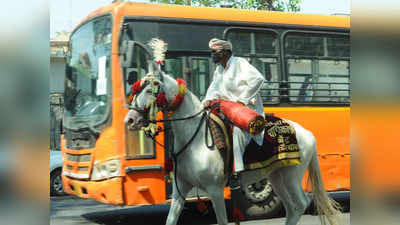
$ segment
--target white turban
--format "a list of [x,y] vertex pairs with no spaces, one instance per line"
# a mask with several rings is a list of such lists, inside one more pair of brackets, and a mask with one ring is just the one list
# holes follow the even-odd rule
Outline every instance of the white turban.
[[209,48],[212,50],[232,50],[232,46],[231,42],[222,40],[215,38],[214,38],[210,40],[209,44]]

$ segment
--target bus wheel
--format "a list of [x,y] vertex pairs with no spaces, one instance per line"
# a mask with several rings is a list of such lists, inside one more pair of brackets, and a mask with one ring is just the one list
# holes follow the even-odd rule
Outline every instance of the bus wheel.
[[238,199],[238,203],[244,206],[245,213],[247,218],[251,219],[260,218],[268,218],[277,216],[282,210],[282,204],[280,200],[277,196],[272,189],[272,186],[268,180],[266,179],[259,182],[251,184],[245,187],[241,186],[243,195]]
[[65,195],[65,194],[62,182],[61,175],[61,169],[57,169],[52,172],[50,176],[50,195],[53,196],[60,196]]

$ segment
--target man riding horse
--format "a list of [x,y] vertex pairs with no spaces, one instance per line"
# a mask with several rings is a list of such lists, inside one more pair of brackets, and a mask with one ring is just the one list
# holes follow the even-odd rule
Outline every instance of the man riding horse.
[[[148,127],[150,121],[154,126],[154,114],[160,111],[168,112],[169,106],[174,106],[174,112],[169,118],[172,130],[178,135],[174,136],[174,147],[172,153],[174,157],[174,177],[172,199],[166,225],[176,225],[184,205],[186,197],[193,187],[197,187],[205,191],[212,201],[218,224],[223,225],[228,225],[224,195],[224,189],[227,179],[224,166],[224,160],[219,151],[211,151],[207,142],[207,126],[203,123],[207,116],[204,112],[204,108],[194,94],[187,90],[183,81],[173,79],[152,65],[151,73],[133,85],[132,101],[124,121],[129,130],[137,130]],[[268,173],[248,174],[258,170],[250,171],[242,177],[243,186],[260,179],[268,178],[272,185],[274,190],[285,206],[287,218],[286,225],[296,225],[309,204],[311,200],[305,193],[302,186],[302,181],[305,173],[308,168],[308,179],[311,185],[314,199],[321,221],[325,224],[325,216],[328,220],[330,225],[337,225],[340,213],[340,205],[328,196],[323,183],[313,134],[295,122],[288,120],[283,120],[291,128],[274,130],[283,132],[278,134],[284,136],[286,130],[295,135],[298,151],[284,153],[291,157],[284,159],[291,163],[293,153],[297,157],[294,163],[288,165],[284,163]],[[262,119],[263,107],[259,91],[264,80],[261,74],[244,59],[232,56],[232,46],[230,42],[216,39],[211,39],[210,44],[213,61],[218,64],[213,80],[203,104],[208,105],[214,100],[225,100],[238,102],[257,111]],[[236,173],[244,169],[242,151],[252,138],[260,146],[263,135],[253,137],[241,129],[234,127],[234,169]],[[241,219],[241,212],[234,207],[243,205],[235,201],[240,191],[238,184],[231,192],[231,196],[234,208],[233,216],[238,224]],[[157,39],[157,45],[152,45],[155,61],[159,62],[158,56],[166,52],[165,43]],[[258,129],[246,129],[251,134],[259,134]],[[268,135],[271,131],[268,127],[269,122],[265,128]],[[224,105],[220,103],[221,111]]]
[[[209,47],[211,51],[211,55],[213,62],[218,64],[213,76],[213,80],[210,85],[202,105],[209,106],[212,100],[227,100],[240,103],[254,110],[262,116],[264,117],[264,111],[261,97],[259,92],[262,85],[265,80],[260,72],[254,67],[244,58],[236,57],[232,55],[232,46],[231,42],[214,38],[209,41]],[[261,146],[263,142],[264,132],[256,136],[251,136],[250,134],[238,127],[234,125],[233,132],[234,171],[231,188],[238,188],[239,184],[238,173],[244,170],[243,158],[243,154],[246,147],[252,139],[260,146]]]

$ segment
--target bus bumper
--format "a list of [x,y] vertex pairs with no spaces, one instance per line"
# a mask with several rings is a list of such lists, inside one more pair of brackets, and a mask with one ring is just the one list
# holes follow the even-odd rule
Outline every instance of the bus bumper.
[[122,177],[118,177],[106,180],[100,181],[84,181],[72,179],[68,177],[63,174],[62,177],[65,192],[71,195],[74,195],[82,198],[95,200],[101,202],[108,204],[123,205],[124,203],[123,196],[122,181]]

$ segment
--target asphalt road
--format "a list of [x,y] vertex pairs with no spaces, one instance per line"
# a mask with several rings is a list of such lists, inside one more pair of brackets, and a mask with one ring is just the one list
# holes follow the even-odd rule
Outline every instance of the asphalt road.
[[[99,225],[97,224],[107,225],[161,225],[165,223],[169,208],[169,205],[146,206],[136,207],[124,207],[108,205],[89,200],[80,199],[72,196],[65,196],[61,197],[51,197],[50,218],[50,225]],[[178,224],[181,225],[185,224],[198,225],[217,225],[214,213],[203,215],[194,210],[187,208],[181,214]],[[247,221],[240,223],[244,225],[258,225],[262,224],[275,225],[283,225],[285,218],[275,218],[273,219]],[[307,215],[303,215],[300,221],[299,225],[320,225],[318,216]],[[343,225],[350,225],[350,213],[345,213],[342,218]]]

